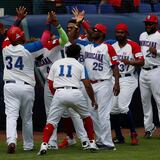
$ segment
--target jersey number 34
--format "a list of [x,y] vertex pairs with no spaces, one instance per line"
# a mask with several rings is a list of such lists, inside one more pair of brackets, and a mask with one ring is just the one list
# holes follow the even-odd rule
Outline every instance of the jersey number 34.
[[23,58],[21,56],[17,57],[14,57],[14,58],[10,56],[7,56],[5,60],[7,61],[6,67],[9,71],[10,70],[14,68],[16,68],[20,70],[23,70],[24,66],[23,62]]

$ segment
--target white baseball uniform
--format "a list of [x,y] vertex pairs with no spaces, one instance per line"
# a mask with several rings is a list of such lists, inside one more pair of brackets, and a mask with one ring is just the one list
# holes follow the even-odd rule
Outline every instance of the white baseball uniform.
[[32,115],[32,111],[34,100],[35,93],[34,92],[35,81],[34,70],[34,63],[35,57],[39,56],[40,55],[38,54],[42,52],[35,52],[37,51],[43,48],[43,47],[40,41],[26,44],[24,45],[18,45],[14,46],[11,44],[6,40],[4,43],[2,53],[3,51],[4,71],[4,76],[3,78],[5,83],[4,86],[4,96],[6,119],[6,128],[7,140],[7,144],[14,143],[16,144],[17,132],[16,130],[17,126],[17,120],[19,116],[19,111],[22,119],[23,146],[24,150],[28,150],[33,149],[33,136]]
[[44,93],[44,100],[45,106],[46,114],[47,116],[50,108],[50,104],[52,100],[53,96],[52,96],[48,87],[47,77],[49,73],[51,66],[55,61],[61,59],[63,56],[63,48],[59,43],[59,39],[55,39],[57,40],[53,40],[53,42],[49,41],[46,45],[43,50],[43,57],[38,65],[39,68],[41,73],[43,76],[45,80]]
[[84,57],[85,61],[84,64],[87,70],[90,81],[91,79],[92,86],[94,90],[95,96],[99,107],[98,110],[95,110],[91,109],[91,112],[95,131],[97,140],[97,144],[102,145],[106,145],[110,147],[114,147],[114,145],[112,141],[111,131],[110,120],[110,113],[112,105],[113,94],[112,89],[113,91],[112,74],[111,65],[118,64],[117,61],[117,56],[112,46],[103,43],[98,45],[99,44],[93,44],[89,41],[85,41],[77,40],[77,43],[79,43],[85,46],[85,52]]
[[80,83],[81,79],[85,79],[85,71],[84,66],[79,63],[76,59],[72,58],[65,58],[55,62],[52,66],[50,71],[48,77],[49,80],[53,81],[53,85],[56,90],[54,96],[52,100],[51,106],[48,118],[47,119],[47,123],[54,124],[52,125],[57,126],[58,123],[66,108],[72,108],[81,115],[82,119],[83,118],[90,116],[90,114],[88,110],[87,102],[80,89]]
[[[131,65],[127,65],[122,62],[121,60],[126,59],[130,60],[134,60],[143,59],[143,55],[142,55],[140,47],[136,42],[129,40],[125,46],[121,47],[119,46],[118,42],[116,42],[112,45],[116,52],[118,56],[119,66],[118,64],[120,75],[120,80],[119,78],[120,88],[120,92],[118,96],[114,96],[113,103],[113,107],[111,113],[112,114],[127,113],[129,110],[129,105],[131,101],[133,94],[135,90],[138,86],[138,80],[134,73],[135,73],[135,66]],[[113,80],[114,82],[114,78],[113,76]]]
[[[153,113],[151,99],[152,94],[156,102],[158,110],[158,115],[160,120],[160,83],[159,79],[160,71],[160,35],[159,31],[156,31],[155,33],[148,35],[148,33],[147,32],[143,32],[140,36],[140,39],[139,37],[142,52],[145,58],[145,63],[141,70],[140,77],[139,82],[140,80],[140,85],[141,97],[144,115],[144,121],[145,131],[149,131],[153,129],[154,128],[153,119]],[[156,48],[157,52],[157,55],[154,55],[148,51],[149,47],[153,47]]]
[[[59,44],[59,40],[58,39],[51,42],[49,42],[46,46],[46,48],[44,48],[44,52],[43,57],[40,63],[40,70],[42,75],[44,75],[45,79],[47,78],[51,65],[56,61],[60,59],[65,57],[65,48],[72,44],[69,42],[67,43],[64,48]],[[66,118],[71,117],[76,131],[78,137],[80,138],[81,142],[87,141],[88,140],[86,131],[85,131],[83,123],[81,118],[80,115],[71,108],[68,109],[67,108],[62,117]],[[49,111],[51,106],[50,106],[53,96],[50,91],[48,86],[48,82],[46,79],[44,89],[44,97],[45,103],[46,115],[48,116]],[[53,141],[57,141],[57,135],[55,131],[54,134],[51,138],[49,142],[49,144],[53,145]]]

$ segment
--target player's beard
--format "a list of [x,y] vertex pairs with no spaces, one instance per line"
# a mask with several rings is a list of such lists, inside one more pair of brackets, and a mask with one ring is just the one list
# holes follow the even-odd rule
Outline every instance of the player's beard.
[[126,40],[126,36],[116,36],[116,40],[122,42]]
[[100,39],[100,35],[98,34],[92,34],[91,36],[91,40],[95,41]]
[[146,27],[145,30],[148,34],[149,35],[154,33],[158,30],[157,29],[155,26],[153,29],[153,27],[149,29]]

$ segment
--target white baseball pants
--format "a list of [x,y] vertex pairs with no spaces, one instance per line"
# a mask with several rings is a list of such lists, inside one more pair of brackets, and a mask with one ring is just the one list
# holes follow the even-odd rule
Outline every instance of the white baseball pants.
[[34,91],[34,87],[33,87],[30,85],[22,83],[17,82],[15,83],[8,83],[4,85],[4,100],[5,104],[6,122],[6,130],[7,144],[14,143],[16,144],[17,134],[17,120],[19,116],[19,111],[22,119],[22,126],[23,142],[23,146],[24,150],[31,149],[33,149],[33,134],[32,115],[32,111],[34,100],[35,95]]

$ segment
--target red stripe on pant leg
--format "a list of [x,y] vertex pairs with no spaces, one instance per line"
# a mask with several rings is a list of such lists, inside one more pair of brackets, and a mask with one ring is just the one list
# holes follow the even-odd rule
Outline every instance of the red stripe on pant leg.
[[91,117],[89,117],[91,116],[87,117],[83,119],[84,125],[85,128],[88,136],[89,140],[94,140],[94,136],[93,123]]
[[43,142],[48,143],[49,140],[54,130],[54,126],[53,125],[48,123],[48,125],[47,123],[43,130]]

